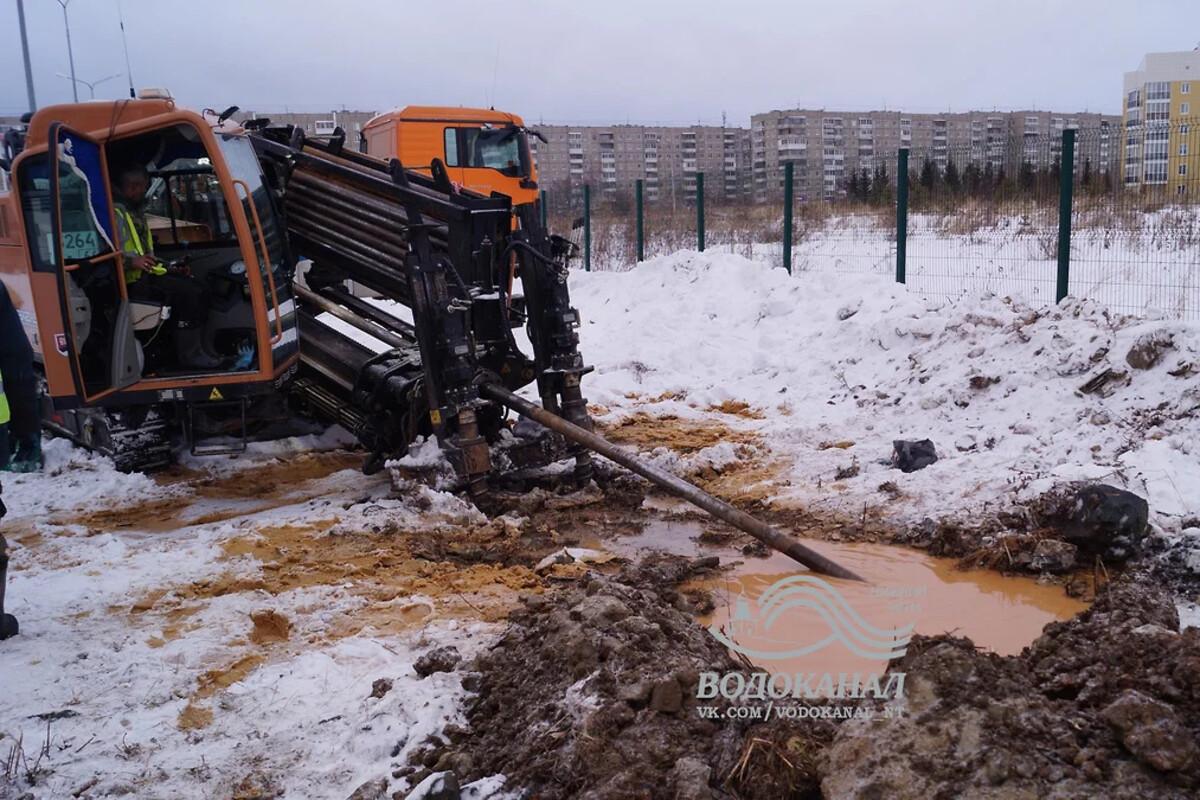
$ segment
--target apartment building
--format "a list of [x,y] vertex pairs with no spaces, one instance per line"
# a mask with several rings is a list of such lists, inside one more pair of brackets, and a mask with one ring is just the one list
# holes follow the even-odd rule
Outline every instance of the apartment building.
[[1091,113],[1068,114],[1045,111],[977,112],[935,114],[882,111],[859,113],[804,109],[759,113],[752,117],[750,133],[753,196],[760,201],[781,194],[785,162],[792,162],[798,200],[814,200],[835,198],[851,174],[864,169],[871,173],[881,164],[894,182],[897,150],[908,147],[916,169],[926,157],[942,170],[951,159],[961,169],[968,163],[1013,171],[1024,161],[1043,168],[1061,156],[1062,131],[1067,128],[1087,128],[1088,135],[1080,139],[1075,153],[1076,167],[1089,162],[1092,169],[1102,172],[1116,170],[1120,117]]
[[628,198],[636,180],[642,179],[647,202],[687,203],[694,197],[698,173],[705,173],[705,197],[720,201],[746,200],[750,192],[749,177],[750,142],[748,129],[723,126],[693,126],[683,127],[634,125],[590,126],[541,125],[536,128],[548,141],[531,140],[541,186],[557,198],[578,197],[584,184],[590,185],[598,200]]
[[1200,150],[1193,127],[1200,115],[1200,98],[1200,73],[1200,48],[1194,51],[1146,53],[1137,70],[1124,74],[1123,118],[1125,131],[1121,170],[1125,186],[1132,188],[1160,188],[1182,196],[1197,192],[1195,181],[1200,164],[1197,160]]

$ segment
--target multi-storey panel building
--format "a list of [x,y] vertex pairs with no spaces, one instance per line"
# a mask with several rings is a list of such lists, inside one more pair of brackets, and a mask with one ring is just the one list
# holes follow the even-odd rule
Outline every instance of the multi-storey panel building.
[[1092,170],[1105,171],[1116,168],[1118,117],[1091,113],[1066,114],[1035,111],[918,114],[896,111],[856,113],[798,109],[754,114],[751,123],[751,184],[755,199],[774,197],[782,191],[783,165],[792,161],[799,199],[832,199],[841,193],[850,174],[864,170],[871,174],[881,165],[894,182],[896,152],[903,147],[911,149],[917,168],[926,157],[942,170],[952,159],[961,170],[967,163],[1015,170],[1023,160],[1044,168],[1061,155],[1061,133],[1067,127],[1089,129],[1076,151],[1076,166],[1090,161]]
[[1183,196],[1196,191],[1194,182],[1200,154],[1193,126],[1200,107],[1193,111],[1193,86],[1200,95],[1200,50],[1146,54],[1136,71],[1125,73],[1123,107],[1124,139],[1121,151],[1121,171],[1125,185],[1132,188],[1157,187]]
[[706,196],[715,199],[733,201],[745,199],[749,192],[749,133],[746,129],[717,126],[678,127],[629,125],[601,126],[581,126],[541,125],[536,128],[548,141],[531,141],[542,187],[558,198],[579,195],[584,184],[590,184],[600,199],[629,199],[635,180],[642,179],[647,201],[689,202],[694,196],[698,173],[705,173]]

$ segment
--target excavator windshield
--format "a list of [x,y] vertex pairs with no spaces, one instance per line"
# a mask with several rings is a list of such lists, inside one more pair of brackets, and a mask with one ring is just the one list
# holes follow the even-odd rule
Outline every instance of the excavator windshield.
[[280,363],[298,351],[294,300],[290,288],[294,265],[289,262],[284,239],[270,191],[266,185],[260,163],[252,145],[244,135],[218,134],[217,140],[233,181],[235,189],[251,225],[251,232],[259,264],[259,275],[268,303],[268,322],[272,332],[271,341],[273,358]]

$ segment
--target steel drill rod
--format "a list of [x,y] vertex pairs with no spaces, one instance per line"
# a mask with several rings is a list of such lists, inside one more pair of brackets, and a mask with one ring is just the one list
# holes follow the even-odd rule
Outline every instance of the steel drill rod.
[[402,336],[356,314],[302,286],[294,283],[293,291],[302,302],[309,304],[327,313],[378,340],[393,347],[411,347],[413,343]]
[[764,523],[705,492],[684,479],[643,461],[622,448],[518,396],[495,384],[485,383],[480,386],[481,395],[503,404],[573,441],[602,455],[638,474],[662,488],[688,501],[720,519],[748,533],[760,541],[814,571],[828,576],[852,580],[864,580],[860,576]]
[[372,237],[408,249],[408,239],[404,232],[396,230],[399,226],[365,209],[350,210],[337,203],[321,201],[304,195],[295,194],[288,198],[288,210],[302,209],[356,228],[360,230],[366,225],[370,225]]

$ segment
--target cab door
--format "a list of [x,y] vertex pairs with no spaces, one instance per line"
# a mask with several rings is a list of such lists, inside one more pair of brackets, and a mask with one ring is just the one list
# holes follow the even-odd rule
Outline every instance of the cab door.
[[466,185],[466,167],[468,163],[466,156],[467,151],[466,138],[467,128],[448,126],[443,128],[444,155],[442,159],[451,180],[460,185]]
[[92,401],[105,394],[134,384],[140,376],[139,354],[123,279],[124,260],[116,239],[110,184],[103,146],[96,141],[57,122],[50,127],[49,138],[53,148],[50,174],[53,241],[48,244],[58,263],[57,277],[64,321],[63,343],[71,362],[77,385],[85,401]]

